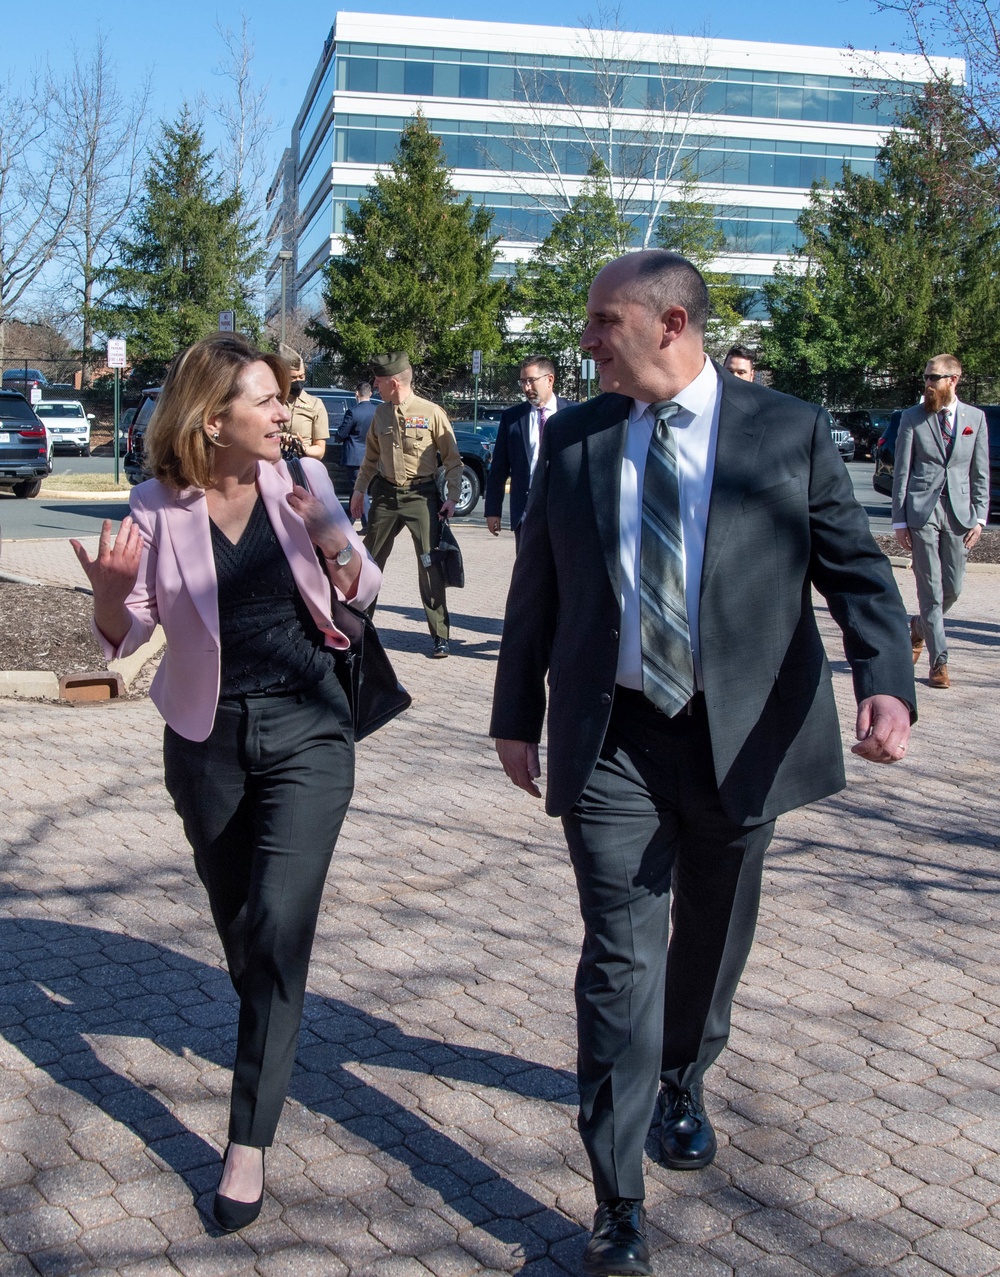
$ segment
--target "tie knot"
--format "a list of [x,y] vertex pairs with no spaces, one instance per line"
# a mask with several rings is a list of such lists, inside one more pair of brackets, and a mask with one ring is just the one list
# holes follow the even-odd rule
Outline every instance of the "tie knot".
[[650,405],[655,421],[660,422],[667,423],[680,411],[681,406],[673,400],[668,401],[660,401]]

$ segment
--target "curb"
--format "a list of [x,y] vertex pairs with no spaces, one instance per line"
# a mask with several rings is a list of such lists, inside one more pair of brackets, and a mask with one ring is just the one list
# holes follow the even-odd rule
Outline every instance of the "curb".
[[90,501],[128,500],[131,490],[94,492],[47,489],[43,488],[35,499],[37,500],[48,499]]
[[157,625],[150,639],[133,653],[125,657],[109,660],[106,667],[109,672],[120,674],[127,690],[147,661],[160,652],[166,643],[165,634],[161,626]]
[[[39,699],[49,701],[70,701],[60,696],[60,678],[51,671],[0,671],[0,698]],[[165,635],[161,627],[157,626],[149,640],[129,656],[108,661],[106,667],[107,673],[119,675],[126,692],[143,666],[165,646]]]

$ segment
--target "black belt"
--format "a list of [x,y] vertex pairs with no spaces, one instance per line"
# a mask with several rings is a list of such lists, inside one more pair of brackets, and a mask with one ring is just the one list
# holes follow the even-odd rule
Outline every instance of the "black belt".
[[[657,706],[640,690],[616,684],[614,690],[614,703],[627,705],[645,712],[667,717],[662,709]],[[676,718],[692,715],[697,712],[705,710],[704,692],[696,691],[687,704],[671,717]]]

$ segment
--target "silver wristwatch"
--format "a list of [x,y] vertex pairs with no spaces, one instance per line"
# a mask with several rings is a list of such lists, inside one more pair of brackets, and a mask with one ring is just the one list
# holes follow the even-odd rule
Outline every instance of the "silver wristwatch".
[[334,562],[340,567],[344,567],[348,565],[354,556],[355,551],[352,544],[349,542],[334,556]]

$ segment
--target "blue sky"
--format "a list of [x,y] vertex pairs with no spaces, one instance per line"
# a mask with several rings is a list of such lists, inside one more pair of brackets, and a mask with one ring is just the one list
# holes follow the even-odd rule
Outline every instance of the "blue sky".
[[[42,0],[41,10],[27,4],[6,5],[0,54],[0,76],[18,81],[33,66],[47,61],[57,74],[71,61],[73,43],[85,53],[100,27],[118,66],[122,88],[133,87],[148,68],[153,77],[153,107],[155,116],[173,118],[182,101],[217,95],[223,84],[213,72],[223,53],[214,24],[239,28],[241,12],[247,13],[256,45],[256,75],[270,81],[269,110],[282,128],[274,140],[275,155],[280,153],[337,9],[311,0],[290,0],[262,5],[249,0],[177,0],[163,5],[153,0],[103,0],[95,6],[81,6],[78,0]],[[865,48],[907,47],[907,28],[896,14],[879,14],[871,0],[773,0],[765,5],[748,5],[745,0],[693,0],[674,8],[649,0],[622,5],[623,24],[635,29],[731,38]],[[495,6],[459,5],[453,0],[343,5],[346,10],[445,17],[495,18]],[[575,26],[598,7],[575,0],[551,0],[544,9],[547,23]],[[511,22],[537,22],[539,6],[526,0],[507,0],[502,17]]]

